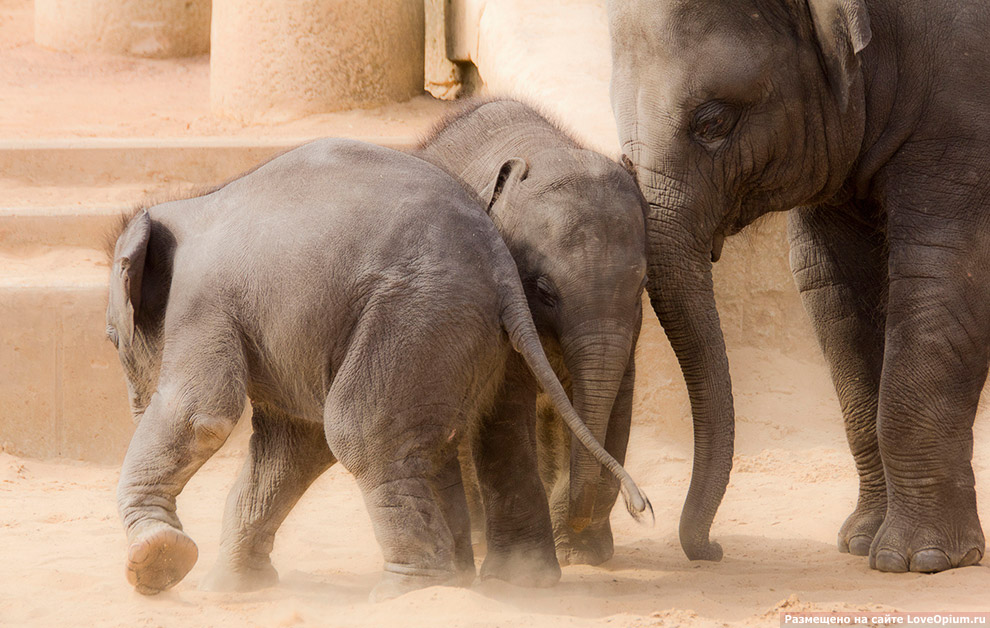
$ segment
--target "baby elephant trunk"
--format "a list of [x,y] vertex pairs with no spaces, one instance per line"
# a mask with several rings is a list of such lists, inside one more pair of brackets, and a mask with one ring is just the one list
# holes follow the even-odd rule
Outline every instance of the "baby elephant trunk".
[[[605,320],[582,325],[577,333],[561,340],[564,358],[571,376],[573,405],[596,440],[605,446],[610,421],[617,394],[628,366],[633,335],[621,325]],[[575,532],[580,532],[590,524],[598,500],[611,500],[611,496],[598,496],[602,475],[601,463],[573,437],[570,458],[569,502],[568,523]],[[608,507],[612,505],[603,503],[599,506]]]

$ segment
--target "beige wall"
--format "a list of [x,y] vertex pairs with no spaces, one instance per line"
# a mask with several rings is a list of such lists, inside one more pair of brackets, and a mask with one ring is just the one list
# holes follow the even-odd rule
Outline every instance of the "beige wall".
[[157,58],[198,55],[210,51],[211,0],[35,0],[35,41],[40,45],[58,50],[74,52],[82,51],[103,52]]
[[214,0],[211,64],[211,106],[214,113],[247,122],[278,122],[316,113],[379,105],[408,99],[423,91],[424,61],[424,4],[419,0]]

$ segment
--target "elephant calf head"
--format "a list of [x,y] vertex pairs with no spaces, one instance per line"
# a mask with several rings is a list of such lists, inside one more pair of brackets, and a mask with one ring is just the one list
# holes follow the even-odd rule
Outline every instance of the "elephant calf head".
[[[515,260],[535,320],[548,355],[555,356],[559,374],[569,379],[574,405],[596,438],[619,457],[625,454],[634,375],[633,353],[641,322],[641,299],[645,284],[646,262],[645,203],[630,172],[618,163],[580,145],[547,118],[525,104],[510,99],[473,103],[439,125],[417,154],[449,171],[480,196]],[[544,469],[552,465],[554,473],[545,473],[560,544],[561,534],[580,533],[596,518],[604,529],[618,486],[604,487],[600,465],[579,446],[571,443],[569,464],[550,464],[541,457]],[[582,562],[599,562],[611,554],[611,537],[601,558],[578,559]]]

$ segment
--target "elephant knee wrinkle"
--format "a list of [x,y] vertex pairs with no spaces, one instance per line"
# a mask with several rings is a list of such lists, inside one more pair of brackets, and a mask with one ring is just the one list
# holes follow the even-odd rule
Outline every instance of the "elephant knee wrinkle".
[[192,417],[190,424],[192,428],[196,446],[207,451],[214,451],[223,445],[233,430],[236,421],[228,419],[209,415],[197,414]]

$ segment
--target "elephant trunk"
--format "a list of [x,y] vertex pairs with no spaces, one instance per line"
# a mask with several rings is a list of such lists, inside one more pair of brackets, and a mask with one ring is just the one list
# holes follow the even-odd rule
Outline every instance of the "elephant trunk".
[[[706,210],[678,192],[684,186],[649,171],[649,183],[661,180],[663,185],[642,185],[649,205],[647,232],[649,250],[648,287],[651,303],[674,350],[686,383],[692,411],[694,434],[694,458],[691,483],[680,521],[679,535],[683,549],[690,560],[721,560],[722,548],[709,540],[710,528],[729,481],[734,445],[734,410],[727,356],[713,291],[712,262],[720,253],[722,238],[714,213]],[[639,182],[644,183],[641,169]]]
[[[562,338],[561,346],[565,363],[571,376],[573,405],[597,441],[604,444],[614,402],[628,365],[634,332],[613,320],[605,319],[582,325]],[[575,532],[580,532],[591,523],[601,476],[601,466],[588,450],[572,439],[570,460],[569,499],[568,523]]]

